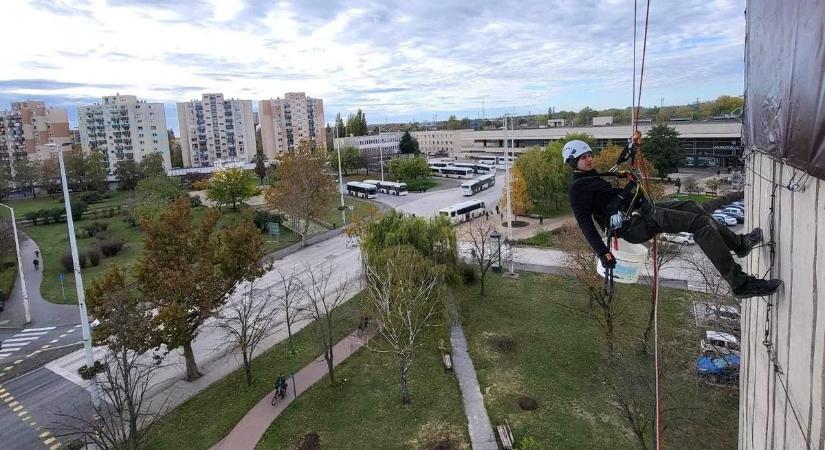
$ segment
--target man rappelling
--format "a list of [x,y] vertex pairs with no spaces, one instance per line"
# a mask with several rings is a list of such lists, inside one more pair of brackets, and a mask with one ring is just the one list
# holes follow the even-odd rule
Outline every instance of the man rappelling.
[[[605,268],[613,268],[616,264],[615,258],[595,226],[594,221],[611,237],[621,238],[628,242],[636,244],[645,242],[662,232],[672,233],[685,232],[693,233],[695,241],[732,289],[733,295],[738,298],[745,298],[770,295],[776,292],[783,282],[777,279],[766,280],[745,274],[732,257],[731,252],[742,258],[762,241],[762,231],[759,227],[747,234],[737,235],[719,223],[694,201],[667,201],[653,204],[644,194],[643,190],[631,173],[600,174],[595,169],[592,150],[588,144],[580,140],[572,140],[565,145],[562,152],[563,160],[574,169],[573,179],[568,190],[569,200],[578,224],[589,244]],[[615,188],[602,177],[607,175],[630,177],[626,188]],[[632,143],[628,148],[632,152]]]

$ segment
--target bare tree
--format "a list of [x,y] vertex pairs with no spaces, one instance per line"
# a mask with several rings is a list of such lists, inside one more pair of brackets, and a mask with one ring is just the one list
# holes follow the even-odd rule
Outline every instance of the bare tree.
[[484,296],[485,279],[488,271],[500,255],[498,255],[498,248],[494,248],[496,242],[490,236],[496,229],[486,221],[475,220],[470,222],[460,229],[461,240],[470,244],[471,258],[478,267],[480,274],[480,294]]
[[92,444],[98,448],[106,450],[123,449],[135,450],[145,448],[148,436],[154,424],[168,409],[168,398],[153,400],[148,393],[154,386],[154,376],[161,367],[161,357],[157,355],[150,356],[123,348],[115,350],[107,348],[102,371],[98,376],[97,385],[102,400],[98,409],[82,411],[78,405],[73,412],[58,412],[52,429],[55,437],[68,437]]
[[10,254],[14,255],[15,251],[14,236],[13,227],[10,219],[1,218],[0,221],[0,271],[4,270],[4,263],[8,255]]
[[302,311],[313,321],[316,334],[324,349],[324,358],[327,364],[331,384],[335,385],[334,368],[334,340],[341,325],[335,309],[346,301],[349,287],[347,281],[341,277],[338,283],[332,283],[333,278],[331,265],[313,267],[306,263],[304,267],[309,279],[300,286],[309,301]]
[[607,369],[603,373],[605,383],[610,389],[613,401],[635,437],[639,446],[643,450],[648,450],[648,445],[645,435],[649,428],[654,426],[655,412],[654,389],[648,373],[641,369],[635,364],[629,363],[630,359],[618,357],[607,362]]
[[412,403],[408,383],[408,373],[413,361],[414,350],[419,346],[418,338],[434,315],[443,309],[443,297],[440,292],[444,281],[443,268],[434,265],[413,248],[409,246],[395,246],[387,249],[379,257],[364,262],[367,288],[365,292],[366,308],[370,316],[375,318],[378,323],[378,332],[384,337],[390,353],[394,356],[399,375],[401,396],[404,404]]
[[254,283],[249,282],[248,291],[238,299],[229,301],[220,312],[214,326],[224,332],[226,337],[222,345],[225,350],[225,355],[230,355],[236,351],[240,351],[246,378],[247,385],[252,385],[252,359],[255,350],[262,341],[273,334],[279,324],[270,302],[271,296],[267,291],[254,289]]
[[[682,245],[663,241],[660,236],[656,241],[657,257],[657,269],[660,274],[664,267],[670,265],[676,261],[685,253]],[[652,295],[648,315],[648,320],[645,330],[642,335],[642,350],[649,353],[650,341],[650,335],[653,329],[655,310]]]
[[[605,279],[596,271],[594,254],[577,226],[563,225],[562,230],[561,248],[567,253],[567,269],[577,282],[577,286],[587,291],[589,303],[586,307],[582,305],[576,306],[561,302],[557,304],[596,321],[603,332],[609,360],[613,357],[615,345],[614,339],[616,318],[621,313],[615,309],[614,296],[608,293],[605,288]],[[600,308],[598,314],[591,311],[594,304]]]
[[153,376],[160,366],[162,356],[148,352],[154,344],[151,338],[151,309],[127,282],[126,272],[117,266],[112,266],[100,277],[94,280],[86,291],[90,314],[100,320],[100,324],[95,328],[93,337],[96,344],[106,349],[102,373],[98,382],[98,390],[103,395],[100,407],[91,414],[82,412],[78,409],[74,414],[59,413],[58,428],[66,435],[78,435],[104,449],[115,448],[139,449],[144,446],[146,437],[154,422],[166,408],[166,400],[152,406],[148,393],[152,387]]
[[292,326],[305,318],[305,316],[302,306],[304,298],[304,293],[302,289],[301,284],[294,271],[287,274],[277,269],[276,273],[278,278],[274,287],[277,289],[277,293],[272,296],[274,301],[274,309],[276,314],[283,314],[283,321],[286,326],[288,334],[288,342],[289,352],[293,354],[295,353],[292,337]]

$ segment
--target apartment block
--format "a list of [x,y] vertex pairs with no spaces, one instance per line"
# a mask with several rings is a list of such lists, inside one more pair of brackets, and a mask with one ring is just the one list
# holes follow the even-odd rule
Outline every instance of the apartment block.
[[308,97],[302,92],[286,93],[283,99],[279,98],[259,101],[259,113],[263,150],[266,157],[273,160],[280,154],[294,150],[300,141],[305,139],[314,141],[318,145],[326,145],[326,137],[324,127],[324,119],[323,100]]
[[180,141],[184,167],[197,167],[214,166],[216,162],[231,161],[241,161],[250,162],[254,160],[256,151],[255,126],[251,100],[225,100],[222,93],[210,93],[202,95],[202,101],[195,100],[176,104],[180,129]]
[[171,169],[170,151],[167,130],[167,125],[163,103],[151,103],[137,99],[135,95],[118,95],[111,96],[103,96],[102,103],[78,107],[78,126],[83,153],[98,151],[103,154],[110,174],[115,172],[118,162],[125,160],[140,161],[150,154],[157,153],[162,155],[166,171]]
[[16,160],[45,160],[51,158],[51,150],[44,144],[57,144],[72,143],[72,138],[69,130],[68,115],[66,109],[46,107],[44,101],[28,101],[12,102],[10,110],[0,111],[0,162],[10,166]]

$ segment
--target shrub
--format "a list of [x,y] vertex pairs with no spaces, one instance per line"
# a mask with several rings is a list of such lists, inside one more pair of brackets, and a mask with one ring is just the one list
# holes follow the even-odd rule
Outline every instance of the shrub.
[[70,252],[65,252],[62,256],[60,261],[65,273],[71,273],[73,270],[73,265],[72,256]]
[[268,222],[274,222],[279,224],[282,224],[283,219],[282,215],[269,212],[265,210],[255,210],[253,217],[253,222],[258,229],[262,232],[268,232],[267,225]]
[[82,220],[82,216],[88,209],[88,203],[82,202],[72,202],[71,204],[72,214],[72,218],[74,221],[78,221]]
[[54,223],[59,223],[65,213],[64,208],[58,207],[56,208],[51,208],[44,211],[44,216],[48,216]]
[[81,366],[77,371],[81,378],[88,380],[92,379],[96,373],[102,373],[105,369],[105,365],[99,361],[95,361],[91,369],[86,365]]
[[203,206],[202,200],[200,196],[196,195],[194,195],[189,197],[190,199],[190,207],[194,208],[197,207]]
[[465,285],[470,285],[475,283],[477,278],[475,268],[472,264],[464,263],[460,263],[459,269],[460,275],[462,280]]
[[192,186],[193,190],[199,191],[206,190],[209,188],[210,180],[206,179],[204,180],[197,180],[192,182]]
[[117,255],[122,249],[125,243],[123,240],[117,239],[112,239],[101,243],[100,248],[102,252],[105,257],[112,257]]
[[83,229],[88,237],[94,237],[98,234],[106,231],[108,227],[108,223],[95,222],[91,224],[84,226]]
[[31,221],[33,225],[37,225],[38,223],[37,224],[38,219],[42,217],[43,211],[44,210],[39,210],[35,211],[31,211],[24,214],[24,218],[27,220]]
[[86,253],[87,258],[91,266],[98,266],[102,257],[101,250],[97,247],[88,250]]
[[89,204],[93,204],[102,201],[102,196],[100,193],[96,192],[90,192],[81,196],[80,199],[83,202]]

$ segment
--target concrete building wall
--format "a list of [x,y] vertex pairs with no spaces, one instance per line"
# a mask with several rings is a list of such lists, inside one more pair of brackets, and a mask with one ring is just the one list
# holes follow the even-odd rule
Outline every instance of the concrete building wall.
[[391,133],[382,133],[379,135],[355,136],[336,138],[334,144],[342,149],[346,147],[354,147],[358,149],[360,154],[370,159],[379,158],[382,156],[387,159],[392,155],[400,153],[399,144],[403,133],[399,132],[393,132]]
[[464,133],[474,131],[471,129],[464,129],[460,130],[449,130],[419,131],[411,132],[411,135],[418,140],[420,152],[427,155],[444,154],[451,156],[459,156],[461,152],[462,136]]
[[84,152],[99,151],[104,155],[109,173],[113,175],[119,162],[125,160],[134,160],[139,162],[151,154],[157,153],[162,156],[165,169],[171,170],[171,160],[164,103],[152,103],[139,100],[135,95],[118,95],[104,96],[101,103],[78,107],[78,123],[81,145]]
[[[755,298],[742,301],[742,362],[740,373],[739,449],[825,449],[825,412],[823,408],[823,388],[825,384],[825,224],[825,181],[810,177],[762,153],[754,153],[747,161],[745,199],[748,208],[745,227],[762,226],[767,240],[773,223],[775,254],[772,260],[768,246],[758,249],[747,258],[745,269],[751,273],[782,279],[785,284],[778,294],[768,298]],[[793,192],[785,187],[791,182],[803,180],[802,191]],[[772,215],[772,193],[775,193]]]
[[220,161],[253,161],[256,153],[255,127],[251,100],[225,100],[221,93],[203,94],[201,101],[194,100],[177,104],[177,109],[184,166],[189,167],[211,166]]
[[302,92],[286,93],[283,99],[279,98],[259,101],[259,117],[260,121],[263,151],[267,158],[274,159],[280,154],[294,150],[301,140],[312,140],[318,145],[326,146],[326,137],[324,129],[324,117],[323,100],[308,97]]

